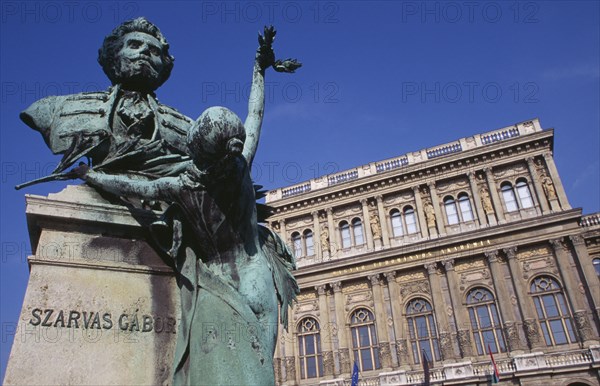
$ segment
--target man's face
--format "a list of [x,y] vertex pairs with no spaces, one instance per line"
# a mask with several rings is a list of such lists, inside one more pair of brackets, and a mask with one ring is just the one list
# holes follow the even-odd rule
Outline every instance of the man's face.
[[141,32],[129,32],[122,37],[123,45],[121,49],[118,53],[119,63],[118,71],[124,84],[128,84],[137,88],[147,88],[154,89],[154,86],[164,68],[164,64],[161,56],[162,50],[162,45],[159,40],[152,36]]

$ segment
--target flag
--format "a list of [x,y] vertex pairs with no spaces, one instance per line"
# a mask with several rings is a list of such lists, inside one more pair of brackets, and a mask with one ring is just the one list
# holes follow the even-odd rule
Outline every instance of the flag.
[[422,350],[422,362],[424,374],[424,380],[423,385],[425,386],[429,386],[430,384],[430,369],[429,360],[425,351],[426,350]]
[[491,360],[493,369],[492,370],[492,384],[499,383],[500,379],[500,375],[494,359],[492,353],[489,343],[488,345],[488,351],[490,355]]
[[355,360],[354,364],[351,379],[351,386],[358,386],[359,378],[359,369],[357,364]]

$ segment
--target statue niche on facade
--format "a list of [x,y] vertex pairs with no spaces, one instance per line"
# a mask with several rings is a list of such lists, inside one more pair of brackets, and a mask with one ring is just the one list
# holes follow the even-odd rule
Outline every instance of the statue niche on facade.
[[[154,236],[158,251],[175,272],[181,296],[181,316],[173,367],[173,385],[218,384],[274,385],[273,358],[277,336],[278,314],[281,323],[287,327],[287,308],[300,291],[291,271],[295,266],[292,254],[279,236],[260,224],[268,215],[269,209],[255,201],[263,195],[250,179],[250,170],[258,144],[264,109],[264,75],[269,66],[280,72],[293,72],[301,65],[294,60],[276,61],[272,46],[275,34],[273,27],[264,30],[255,59],[248,117],[244,123],[231,111],[222,107],[210,107],[195,121],[156,101],[154,91],[169,77],[173,64],[168,44],[156,26],[141,17],[118,26],[105,40],[98,59],[113,85],[108,91],[49,97],[36,102],[20,115],[24,122],[41,133],[52,152],[64,156],[53,175],[32,182],[79,177],[98,189],[120,196],[162,201],[170,204],[161,218],[150,225],[150,234]],[[91,160],[92,168],[82,163],[70,172],[63,172],[83,156]]]

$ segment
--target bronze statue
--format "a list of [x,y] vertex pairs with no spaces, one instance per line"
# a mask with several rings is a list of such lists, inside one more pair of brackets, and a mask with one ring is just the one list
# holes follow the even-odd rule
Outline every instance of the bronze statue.
[[[42,180],[79,177],[98,189],[121,196],[163,201],[170,204],[160,220],[153,223],[149,229],[164,260],[174,269],[181,294],[181,318],[173,368],[173,384],[178,385],[222,384],[259,385],[274,384],[273,359],[277,334],[277,318],[287,328],[287,308],[300,291],[291,272],[295,267],[292,254],[279,236],[260,224],[268,217],[269,209],[255,201],[263,195],[250,179],[250,170],[258,144],[264,109],[264,75],[269,66],[280,72],[294,72],[301,64],[294,60],[276,61],[272,46],[275,35],[273,27],[263,29],[255,60],[248,115],[244,123],[231,111],[222,107],[208,108],[195,122],[156,101],[154,91],[169,77],[173,64],[166,41],[156,26],[141,17],[121,24],[106,38],[98,59],[114,86],[106,92],[90,93],[43,98],[20,115],[28,125],[41,132],[51,150],[64,156],[54,175]],[[62,173],[84,155],[92,160],[92,169],[82,163],[70,172]]]

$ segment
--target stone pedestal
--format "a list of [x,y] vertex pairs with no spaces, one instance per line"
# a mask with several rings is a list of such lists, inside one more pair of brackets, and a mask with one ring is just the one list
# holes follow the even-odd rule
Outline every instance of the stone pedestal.
[[179,320],[179,293],[173,273],[148,243],[144,224],[152,221],[153,213],[111,204],[91,188],[84,186],[70,186],[61,192],[47,197],[27,196],[27,215],[33,255],[29,257],[30,277],[4,380],[5,385],[39,385],[58,384],[99,385],[151,384],[156,385],[171,383],[173,355]]

